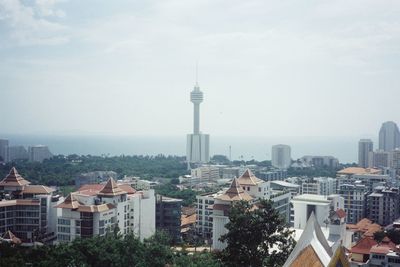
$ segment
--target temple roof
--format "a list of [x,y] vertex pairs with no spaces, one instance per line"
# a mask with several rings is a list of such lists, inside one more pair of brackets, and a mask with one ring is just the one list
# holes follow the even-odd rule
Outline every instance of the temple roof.
[[[86,194],[88,190],[99,193],[104,187],[104,185],[102,184],[84,184],[86,185],[82,185],[77,191],[82,193],[84,190]],[[128,184],[118,184],[118,187],[122,190],[126,192],[128,194],[133,194],[137,191]]]
[[229,189],[223,194],[216,197],[215,198],[220,200],[229,201],[238,201],[242,200],[249,201],[253,199],[250,195],[245,192],[240,185],[237,178],[234,178],[231,184]]
[[99,195],[102,196],[115,196],[124,194],[128,194],[120,188],[112,177],[111,176],[103,188],[99,191]]
[[[313,213],[309,216],[306,226],[299,240],[284,265],[284,267],[299,266],[328,266],[331,260],[333,254],[331,249]],[[309,259],[304,255],[308,255],[317,259],[317,265],[306,265]],[[302,265],[302,261],[304,261]]]
[[252,173],[250,169],[247,169],[238,179],[239,184],[243,186],[252,185],[256,185],[261,183],[264,182],[264,181],[258,178]]
[[7,232],[5,232],[1,238],[3,240],[7,242],[9,242],[15,244],[20,244],[22,243],[21,239],[20,239],[13,234],[9,229]]
[[73,194],[69,194],[65,200],[64,201],[64,202],[57,205],[56,208],[74,209],[78,209],[81,204],[74,198]]
[[24,179],[17,171],[15,167],[13,167],[10,171],[8,175],[0,182],[0,186],[24,186],[30,184],[30,182]]

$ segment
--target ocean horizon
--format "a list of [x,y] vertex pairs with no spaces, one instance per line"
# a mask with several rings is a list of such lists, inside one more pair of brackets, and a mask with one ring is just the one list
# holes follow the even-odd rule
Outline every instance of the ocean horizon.
[[[39,135],[2,134],[0,138],[4,138],[9,140],[11,146],[16,145],[23,145],[26,147],[33,145],[40,144],[49,146],[50,150],[53,154],[60,154],[67,155],[71,154],[86,155],[107,155],[111,156],[120,155],[159,155],[157,154],[184,156],[186,152],[186,136],[123,136],[101,135]],[[232,160],[237,160],[242,158],[245,160],[271,160],[271,146],[277,144],[286,144],[291,146],[292,154],[292,159],[296,159],[306,155],[310,155],[333,156],[338,158],[341,163],[348,163],[357,162],[359,137],[254,137],[210,136],[210,155],[221,154],[229,156],[229,145],[232,149]],[[374,142],[377,138],[372,138]]]

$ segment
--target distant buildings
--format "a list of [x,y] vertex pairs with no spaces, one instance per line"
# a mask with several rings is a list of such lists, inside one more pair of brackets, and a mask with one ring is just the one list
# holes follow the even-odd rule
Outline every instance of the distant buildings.
[[327,196],[336,193],[337,183],[337,179],[328,177],[316,177],[309,180],[304,181],[301,185],[301,193],[304,194],[311,194]]
[[272,166],[281,169],[286,169],[290,167],[291,163],[291,150],[290,146],[281,144],[277,145],[272,146]]
[[194,89],[191,93],[191,101],[194,105],[194,121],[193,134],[187,134],[187,154],[186,159],[188,164],[193,163],[205,163],[209,162],[209,134],[202,134],[200,131],[200,104],[203,100],[203,94],[200,89],[196,82]]
[[369,153],[373,151],[373,143],[371,139],[361,139],[358,144],[358,166],[361,167],[365,168],[370,167],[369,156],[370,155]]
[[320,167],[327,166],[325,167],[335,168],[339,166],[339,162],[338,159],[332,156],[303,156],[300,160],[304,163],[309,166]]
[[392,152],[390,152],[382,150],[375,150],[377,151],[370,152],[369,155],[369,167],[379,168],[381,169],[390,168],[392,165]]
[[25,147],[20,145],[18,146],[9,146],[9,161],[20,160],[24,160],[29,159],[29,156],[27,151]]
[[201,181],[215,181],[219,179],[220,179],[220,168],[217,167],[212,165],[205,165],[192,169],[191,170],[191,177],[194,179],[198,179]]
[[53,156],[48,147],[43,145],[37,145],[33,146],[30,146],[28,149],[28,153],[29,161],[34,162],[42,162],[46,159],[50,159]]
[[400,147],[400,132],[398,127],[396,123],[392,121],[388,121],[383,123],[379,132],[379,149],[385,151],[389,152],[394,150],[395,149]]
[[113,171],[92,171],[94,172],[82,173],[75,178],[75,186],[77,189],[84,185],[89,184],[98,184],[106,181],[111,177],[115,179],[117,179],[117,173]]
[[8,153],[9,141],[5,139],[0,139],[0,163],[1,161],[6,162],[8,162]]
[[359,182],[355,182],[353,183],[343,184],[339,186],[338,190],[338,194],[340,194],[344,199],[344,209],[347,215],[346,222],[351,224],[355,224],[363,218],[366,217],[367,209],[367,198],[368,192],[367,187]]
[[182,199],[176,199],[159,195],[156,195],[156,229],[165,231],[169,234],[173,242],[178,242],[182,240],[181,231],[181,219]]

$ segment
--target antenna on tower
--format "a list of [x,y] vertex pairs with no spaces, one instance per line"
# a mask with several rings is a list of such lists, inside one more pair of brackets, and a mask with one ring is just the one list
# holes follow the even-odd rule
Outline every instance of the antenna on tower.
[[198,61],[196,61],[196,86],[198,86]]

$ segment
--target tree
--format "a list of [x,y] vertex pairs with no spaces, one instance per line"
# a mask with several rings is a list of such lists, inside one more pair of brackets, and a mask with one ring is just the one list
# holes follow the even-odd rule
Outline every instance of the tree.
[[375,232],[373,236],[374,236],[374,240],[379,244],[382,242],[386,235],[384,231],[377,231],[379,232]]
[[391,241],[397,245],[400,244],[400,230],[395,229],[392,229],[388,230],[386,234]]
[[220,240],[227,243],[227,247],[222,251],[220,256],[223,262],[229,266],[250,266],[254,267],[263,266],[282,266],[294,247],[295,242],[292,236],[293,231],[289,230],[279,212],[273,208],[271,200],[260,200],[258,208],[254,209],[250,203],[243,201],[234,203],[230,210],[229,217],[229,221],[225,226],[229,232],[222,236]]

